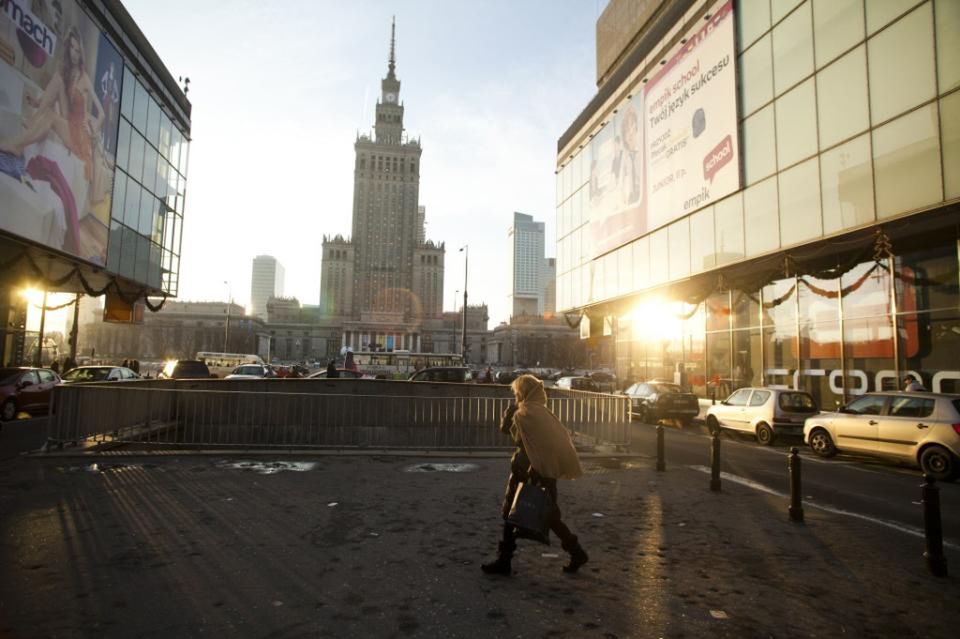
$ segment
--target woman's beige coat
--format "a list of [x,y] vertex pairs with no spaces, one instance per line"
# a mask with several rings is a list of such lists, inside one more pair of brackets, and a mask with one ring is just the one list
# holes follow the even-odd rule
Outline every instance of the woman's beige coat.
[[575,479],[583,474],[577,453],[567,430],[554,414],[546,408],[546,395],[542,382],[532,375],[523,375],[514,381],[512,386],[518,402],[518,408],[514,416],[513,434],[518,435],[534,470],[543,477],[558,479]]

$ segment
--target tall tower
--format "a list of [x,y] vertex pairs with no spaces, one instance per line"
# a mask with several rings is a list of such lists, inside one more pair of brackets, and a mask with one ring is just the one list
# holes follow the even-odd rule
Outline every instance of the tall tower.
[[545,247],[545,230],[544,223],[535,221],[532,216],[515,212],[512,226],[507,230],[510,246],[508,255],[510,284],[509,291],[511,315],[539,315],[543,313],[544,299],[544,280],[543,275]]
[[355,172],[352,238],[355,252],[353,310],[355,317],[365,312],[420,314],[420,305],[414,285],[414,252],[422,242],[419,235],[420,222],[418,218],[420,161],[422,151],[419,141],[405,138],[403,122],[404,107],[399,97],[401,84],[395,73],[395,24],[392,24],[387,75],[381,81],[381,95],[377,103],[373,137],[359,135],[355,145]]
[[261,255],[254,258],[252,268],[250,306],[250,315],[267,319],[267,302],[269,298],[274,296],[279,297],[284,294],[284,288],[285,272],[283,267],[273,256]]

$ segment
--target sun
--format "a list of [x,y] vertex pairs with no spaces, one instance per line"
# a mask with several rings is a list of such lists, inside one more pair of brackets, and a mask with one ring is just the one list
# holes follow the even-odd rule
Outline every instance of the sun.
[[633,335],[638,339],[654,343],[681,339],[683,335],[683,320],[678,316],[681,310],[682,303],[668,301],[661,298],[651,298],[642,301],[632,308],[626,316],[633,328]]

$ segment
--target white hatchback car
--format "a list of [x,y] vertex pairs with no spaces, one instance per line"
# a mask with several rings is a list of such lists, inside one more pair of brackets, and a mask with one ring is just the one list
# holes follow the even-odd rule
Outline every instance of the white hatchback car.
[[725,400],[710,407],[707,412],[706,423],[712,433],[721,428],[754,434],[758,442],[763,445],[771,445],[778,435],[801,435],[805,420],[820,411],[813,398],[808,392],[787,389],[747,387],[736,390]]
[[826,412],[806,420],[804,428],[804,440],[817,455],[830,458],[840,450],[896,458],[919,465],[923,472],[939,480],[955,479],[960,473],[960,395],[923,392],[886,392],[861,395],[850,402],[838,412]]

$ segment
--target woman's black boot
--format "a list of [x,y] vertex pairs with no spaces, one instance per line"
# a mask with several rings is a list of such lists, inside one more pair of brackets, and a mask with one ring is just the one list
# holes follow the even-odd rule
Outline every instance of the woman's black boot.
[[496,574],[508,576],[512,573],[511,563],[513,548],[504,542],[498,543],[498,556],[493,562],[482,564],[481,569],[486,574]]
[[581,566],[586,563],[589,559],[588,555],[579,543],[575,537],[568,543],[563,543],[562,546],[570,555],[570,562],[562,568],[565,573],[576,573]]

